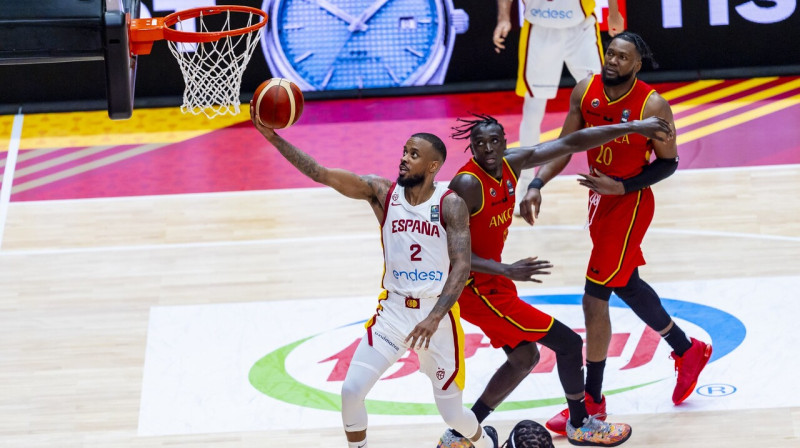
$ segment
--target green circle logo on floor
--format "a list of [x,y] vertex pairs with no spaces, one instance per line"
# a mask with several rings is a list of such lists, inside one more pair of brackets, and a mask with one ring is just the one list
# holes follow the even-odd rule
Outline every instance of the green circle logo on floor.
[[[298,406],[337,412],[341,411],[341,395],[304,384],[287,371],[287,358],[304,344],[318,338],[326,338],[328,331],[295,341],[270,352],[255,363],[249,373],[249,381],[257,390],[274,399]],[[711,362],[724,357],[741,344],[746,334],[745,327],[739,319],[719,309],[690,302],[671,299],[662,299],[665,308],[674,317],[688,321],[704,329],[709,335],[714,346]],[[377,400],[367,399],[366,406],[370,414],[396,415],[438,415],[435,403],[429,403]],[[563,394],[553,389],[553,397],[503,402],[498,411],[520,410],[562,404],[565,400]],[[529,296],[521,298],[534,306],[545,305],[571,305],[580,306],[582,295],[569,294],[565,295]],[[613,395],[636,389],[674,377],[670,376],[630,385],[625,387],[604,391],[604,395]],[[612,307],[627,307],[618,298],[613,297],[610,303]],[[650,360],[645,356],[639,367],[646,365]],[[349,324],[344,327],[359,326],[363,321]],[[338,379],[343,379],[341,371]]]

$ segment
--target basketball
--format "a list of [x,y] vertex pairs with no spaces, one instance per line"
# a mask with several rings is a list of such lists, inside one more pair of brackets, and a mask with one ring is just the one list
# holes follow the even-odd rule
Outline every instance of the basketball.
[[266,126],[275,129],[286,128],[297,122],[303,111],[304,98],[300,89],[295,83],[283,78],[272,78],[260,84],[255,91],[252,103],[259,121]]

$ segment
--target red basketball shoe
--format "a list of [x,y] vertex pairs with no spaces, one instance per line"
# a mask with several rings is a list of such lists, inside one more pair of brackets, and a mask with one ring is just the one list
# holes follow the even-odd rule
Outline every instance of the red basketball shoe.
[[[558,414],[547,421],[545,425],[547,429],[558,434],[566,436],[567,434],[566,425],[569,418],[569,409],[567,408],[562,411]],[[591,395],[586,393],[585,398],[585,404],[587,412],[590,416],[596,416],[595,418],[604,422],[606,418],[606,403],[604,395],[600,403],[595,403]]]
[[693,391],[696,385],[700,373],[708,362],[712,353],[712,346],[694,338],[691,338],[692,345],[683,355],[679,357],[673,351],[671,355],[675,362],[675,369],[677,373],[677,383],[674,390],[672,399],[675,405],[682,403]]

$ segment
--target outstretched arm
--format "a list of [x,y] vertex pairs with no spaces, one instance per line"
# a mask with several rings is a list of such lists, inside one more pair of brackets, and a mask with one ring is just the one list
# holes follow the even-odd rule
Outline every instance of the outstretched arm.
[[[581,174],[580,184],[598,193],[608,195],[620,195],[644,189],[672,175],[678,167],[677,141],[673,138],[665,140],[652,139],[653,147],[656,158],[653,162],[643,167],[641,173],[622,181],[618,181],[596,170],[594,173]],[[672,111],[667,101],[655,92],[648,100],[644,110],[643,116],[649,120],[657,118],[667,123],[674,134],[675,129]]]
[[456,302],[462,291],[469,276],[471,248],[469,225],[469,214],[463,200],[457,194],[451,194],[445,197],[442,207],[442,215],[447,225],[447,242],[451,268],[441,294],[436,304],[427,317],[418,324],[406,338],[406,342],[410,341],[410,348],[428,348],[431,337],[438,327],[440,321],[445,317]]
[[[525,191],[523,199],[520,204],[520,214],[527,223],[533,225],[538,216],[542,200],[541,188],[565,168],[571,159],[571,153],[557,158],[541,166],[532,182],[528,185],[518,185],[518,191]],[[571,93],[569,111],[561,131],[560,137],[566,136],[583,128],[585,124],[581,111],[581,100],[592,78],[586,78],[578,83]],[[524,154],[519,157],[524,158]]]
[[383,207],[382,201],[391,185],[391,181],[377,176],[369,175],[361,176],[343,169],[333,169],[322,166],[313,158],[280,136],[272,129],[263,125],[255,115],[255,108],[251,106],[251,120],[256,128],[281,154],[287,160],[306,176],[315,181],[333,188],[340,193],[350,198],[367,200],[371,202],[374,207]]
[[[578,83],[573,89],[570,98],[570,107],[559,137],[559,139],[584,128],[585,124],[581,110],[581,100],[592,78],[586,78]],[[533,183],[540,183],[535,189],[537,194],[539,189],[562,171],[570,161],[571,157],[571,153],[552,160],[541,166],[537,173]],[[529,186],[520,186],[520,189],[527,188]],[[529,223],[532,223],[532,219]]]
[[611,125],[597,126],[581,129],[553,141],[542,143],[532,147],[515,148],[508,151],[508,159],[520,154],[521,169],[531,168],[561,157],[593,148],[627,134],[632,133],[639,133],[655,141],[664,142],[672,141],[674,135],[669,122],[662,118],[654,116],[646,119]]

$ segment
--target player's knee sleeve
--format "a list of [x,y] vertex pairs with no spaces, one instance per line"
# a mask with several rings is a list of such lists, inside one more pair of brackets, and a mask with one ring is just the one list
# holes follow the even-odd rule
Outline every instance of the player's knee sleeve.
[[542,122],[545,114],[547,99],[528,96],[524,96],[522,119],[520,125],[520,146],[532,146],[538,144],[540,139],[540,131]]
[[434,389],[434,396],[436,404],[440,414],[446,423],[446,424],[466,437],[473,437],[477,432],[479,423],[473,412],[465,407],[463,403],[462,393],[459,389],[456,393]]
[[367,413],[364,401],[367,394],[390,365],[389,361],[367,344],[365,337],[354,354],[341,390],[342,408],[342,419],[346,431],[361,431],[367,429]]
[[638,269],[635,270],[626,286],[614,289],[614,291],[631,309],[638,317],[650,327],[656,331],[661,331],[667,327],[671,322],[671,318],[664,308],[658,295],[650,285],[645,282],[638,276]]
[[608,301],[614,289],[606,286],[595,283],[587,279],[585,283],[584,291],[587,294],[601,300]]
[[569,395],[574,394],[582,393],[584,389],[583,356],[582,354],[583,338],[558,320],[554,320],[550,330],[543,338],[538,341],[542,345],[551,349],[556,355],[559,378],[565,393]]
[[364,401],[367,394],[374,383],[373,378],[378,376],[373,372],[363,367],[351,365],[341,390],[342,408],[342,419],[346,431],[361,431],[367,429],[367,413]]

